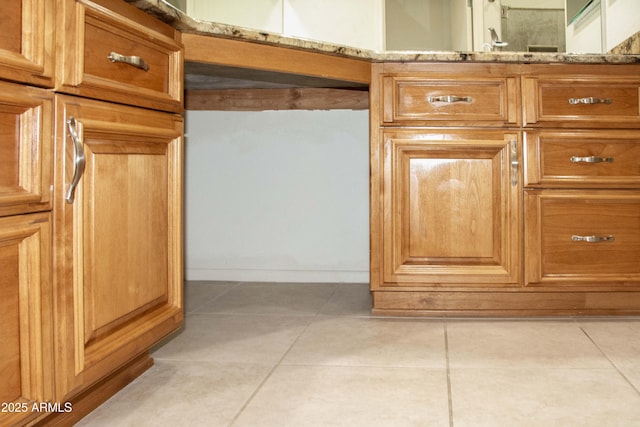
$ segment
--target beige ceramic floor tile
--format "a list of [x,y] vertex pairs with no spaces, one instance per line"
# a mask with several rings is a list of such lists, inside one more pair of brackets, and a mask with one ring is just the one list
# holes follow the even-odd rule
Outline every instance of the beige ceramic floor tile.
[[371,305],[372,305],[370,292],[368,284],[340,284],[327,303],[322,307],[321,314],[326,315],[353,316],[371,316]]
[[208,302],[218,297],[222,294],[237,285],[235,282],[203,281],[190,281],[185,283],[184,291],[185,305],[185,312],[188,313],[194,311],[203,304]]
[[270,367],[253,365],[219,364],[204,362],[168,362],[158,361],[156,365],[80,422],[77,426],[98,427],[121,427],[125,426],[146,427],[205,426],[210,427],[227,426],[267,375]]
[[269,378],[232,426],[237,427],[342,427],[374,427],[449,426],[446,375],[445,369],[397,368],[368,368],[301,366],[280,366]]
[[278,362],[309,323],[310,319],[299,316],[270,316],[191,314],[185,321],[185,327],[183,331],[153,353],[153,357],[161,359],[210,361],[267,364],[274,364]]
[[286,356],[282,363],[287,364],[307,364],[341,366],[426,367],[442,368],[446,366],[443,322],[438,320],[386,319],[347,317],[320,317],[315,318]]
[[606,320],[591,320],[585,319],[580,321],[581,326],[588,335],[616,366],[620,368],[631,368],[640,369],[640,320],[618,320],[614,319]]
[[200,306],[196,312],[203,312],[221,314],[265,314],[288,315],[315,315],[329,299],[336,288],[336,284],[305,284],[261,283],[241,283],[222,296]]
[[622,367],[621,372],[640,394],[640,368],[623,368]]
[[608,368],[612,365],[584,333],[574,321],[530,320],[489,320],[485,321],[467,320],[447,321],[447,330],[449,359],[451,368],[468,367],[486,367],[490,368],[511,367],[584,368]]
[[614,368],[603,369],[452,369],[450,373],[453,420],[454,427],[541,427],[566,427],[570,426],[591,427],[640,427],[640,396]]

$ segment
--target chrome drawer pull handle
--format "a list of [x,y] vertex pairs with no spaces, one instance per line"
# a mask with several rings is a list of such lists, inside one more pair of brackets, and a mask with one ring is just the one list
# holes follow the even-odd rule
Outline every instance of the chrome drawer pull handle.
[[585,236],[573,235],[572,237],[572,241],[578,242],[582,241],[583,242],[593,243],[606,242],[613,242],[615,239],[615,235],[599,236],[594,235],[590,236]]
[[127,56],[119,54],[115,52],[111,52],[108,56],[108,58],[111,62],[115,62],[124,63],[135,67],[145,71],[149,71],[149,66],[141,57],[137,56]]
[[440,102],[449,103],[453,103],[462,102],[469,103],[473,102],[473,98],[468,96],[464,97],[455,96],[451,95],[444,96],[431,96],[427,97],[427,101],[431,103]]
[[82,123],[78,121],[75,118],[71,117],[67,120],[67,127],[74,146],[74,174],[65,197],[65,201],[69,204],[73,204],[75,196],[75,191],[83,174],[85,167],[85,155],[83,145],[83,130]]
[[568,100],[570,104],[574,105],[581,104],[610,104],[612,103],[612,99],[606,98],[584,97],[586,98],[571,98]]
[[584,157],[572,156],[569,160],[573,163],[613,163],[615,158],[611,157],[604,157],[590,156]]

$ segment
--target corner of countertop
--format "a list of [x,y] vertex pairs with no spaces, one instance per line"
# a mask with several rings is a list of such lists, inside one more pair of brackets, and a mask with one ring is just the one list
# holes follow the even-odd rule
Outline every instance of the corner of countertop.
[[639,31],[610,50],[609,53],[614,54],[636,55],[640,55],[640,31]]

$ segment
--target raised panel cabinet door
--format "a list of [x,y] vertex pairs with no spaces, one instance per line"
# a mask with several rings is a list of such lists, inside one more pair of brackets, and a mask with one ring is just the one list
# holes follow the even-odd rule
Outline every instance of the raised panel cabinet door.
[[55,9],[56,1],[48,0],[3,0],[2,5],[2,13],[0,17],[0,26],[2,33],[0,40],[0,78],[46,87],[54,87],[54,39]]
[[10,215],[51,209],[52,162],[53,142],[53,95],[45,90],[0,81],[0,216]]
[[53,399],[53,369],[51,291],[51,224],[49,212],[0,218],[0,400],[3,406],[0,412],[0,425],[19,425],[31,417],[39,415],[37,411],[33,412],[33,405]]
[[182,275],[182,116],[96,101],[56,95],[56,157],[54,215],[56,227],[54,238],[55,252],[55,309],[60,321],[57,338],[58,397],[64,398],[99,379],[148,349],[166,335],[179,327],[183,320]]
[[501,285],[517,284],[519,277],[519,221],[520,203],[519,138],[517,133],[506,133],[498,131],[466,130],[416,131],[382,131],[383,211],[383,286],[421,286],[494,284]]

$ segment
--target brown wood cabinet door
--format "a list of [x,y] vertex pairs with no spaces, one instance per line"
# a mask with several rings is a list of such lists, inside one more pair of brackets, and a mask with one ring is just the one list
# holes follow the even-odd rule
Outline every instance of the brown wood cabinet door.
[[53,95],[47,91],[11,83],[0,82],[0,216],[46,210],[51,209],[52,159],[52,147],[53,129],[52,125]]
[[[383,286],[419,286],[495,284],[499,285],[516,284],[519,278],[519,196],[520,183],[518,163],[520,141],[517,133],[477,130],[448,130],[436,131],[415,130],[411,131],[383,131],[381,138],[383,156],[382,160]],[[374,251],[378,250],[377,243],[372,241]]]
[[2,5],[2,16],[0,20],[2,35],[0,39],[0,78],[47,87],[53,87],[54,64],[53,62],[54,40],[55,1],[47,0],[3,0]]
[[53,399],[53,371],[51,289],[51,225],[49,212],[0,218],[0,401],[3,405],[0,414],[0,425],[18,425],[31,415],[33,404]]
[[[150,347],[181,324],[183,319],[182,286],[182,243],[181,239],[182,207],[182,116],[101,102],[56,95],[56,158],[54,216],[56,223],[55,244],[55,310],[60,319],[57,338],[58,399],[94,382]],[[83,150],[86,166],[73,194],[69,191],[78,167],[75,160]]]

